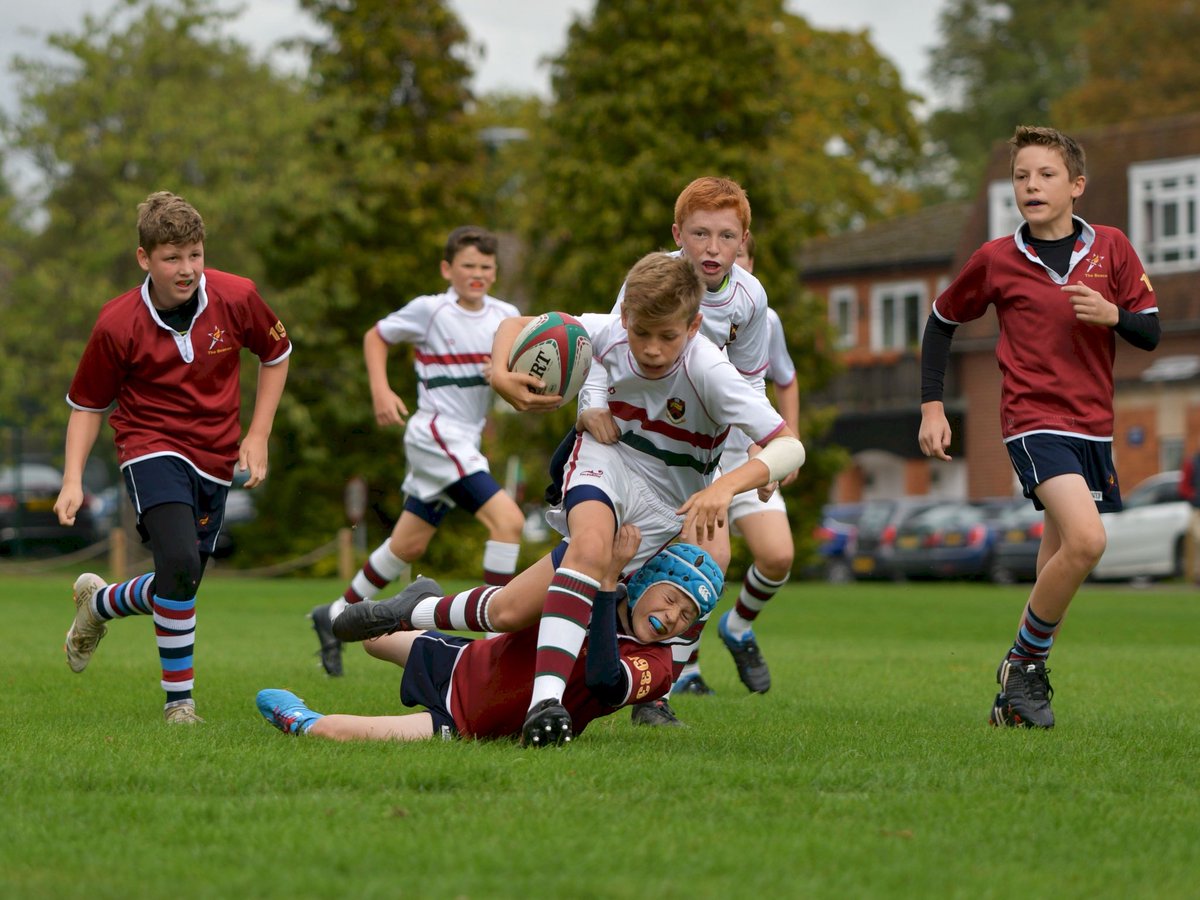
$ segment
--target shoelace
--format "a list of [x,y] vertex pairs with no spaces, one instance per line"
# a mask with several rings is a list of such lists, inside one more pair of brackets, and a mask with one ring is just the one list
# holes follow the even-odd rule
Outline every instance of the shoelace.
[[1004,690],[1009,694],[1018,693],[1040,706],[1049,703],[1053,696],[1053,689],[1048,679],[1050,670],[1044,668],[1040,669],[1029,665],[1016,665],[1009,674]]

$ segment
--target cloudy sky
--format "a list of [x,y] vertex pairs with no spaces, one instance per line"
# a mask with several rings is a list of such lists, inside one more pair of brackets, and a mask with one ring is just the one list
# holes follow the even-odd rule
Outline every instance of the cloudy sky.
[[[486,55],[477,66],[476,89],[481,92],[500,89],[548,93],[548,76],[539,60],[562,50],[570,21],[592,9],[594,0],[449,0],[475,41],[484,44]],[[877,48],[897,65],[909,90],[928,91],[924,73],[928,63],[928,49],[937,41],[937,14],[947,0],[787,0],[788,7],[820,28],[868,30]],[[15,103],[15,79],[8,66],[14,55],[35,56],[45,53],[45,35],[60,31],[78,31],[85,14],[99,15],[113,8],[116,0],[35,0],[21,3],[5,3],[4,24],[0,31],[0,106],[10,110]],[[315,32],[299,11],[295,0],[240,0],[246,11],[230,31],[264,54],[281,38]]]

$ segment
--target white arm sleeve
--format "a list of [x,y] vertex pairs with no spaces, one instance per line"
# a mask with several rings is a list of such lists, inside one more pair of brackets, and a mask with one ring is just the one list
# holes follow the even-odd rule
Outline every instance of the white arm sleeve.
[[806,454],[803,444],[796,438],[787,435],[774,438],[754,458],[766,464],[769,469],[769,481],[779,481],[801,467],[805,462]]

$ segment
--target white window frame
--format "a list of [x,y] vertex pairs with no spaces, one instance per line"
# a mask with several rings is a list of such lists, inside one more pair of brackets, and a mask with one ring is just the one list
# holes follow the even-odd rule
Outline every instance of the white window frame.
[[1011,180],[997,180],[988,184],[988,240],[1013,235],[1022,223],[1023,218],[1017,205]]
[[[836,286],[829,291],[829,317],[835,336],[836,347],[843,350],[855,347],[858,342],[857,330],[858,312],[858,303],[857,292],[853,286]],[[844,322],[841,312],[845,311]]]
[[1200,156],[1131,164],[1128,170],[1129,208],[1129,236],[1148,273],[1155,274],[1200,270]]
[[[903,351],[919,347],[928,311],[928,298],[926,282],[918,280],[883,282],[872,285],[870,301],[871,318],[870,337],[872,352],[878,352],[898,350]],[[915,316],[915,333],[911,341],[905,338],[906,303],[909,298],[914,298],[916,303]],[[891,332],[890,341],[886,335],[889,324]],[[892,307],[888,313],[889,299]]]

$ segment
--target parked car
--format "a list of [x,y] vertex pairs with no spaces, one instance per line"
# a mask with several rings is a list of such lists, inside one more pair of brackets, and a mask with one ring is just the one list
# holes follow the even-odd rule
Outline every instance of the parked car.
[[996,533],[988,508],[981,504],[953,501],[938,504],[911,515],[897,527],[890,565],[894,576],[906,578],[978,578],[986,575],[990,568]]
[[873,499],[865,503],[847,550],[853,576],[858,579],[886,579],[898,577],[893,571],[891,565],[897,529],[911,516],[945,501],[927,497],[917,498]]
[[1143,481],[1124,498],[1124,510],[1100,515],[1107,533],[1107,547],[1091,576],[1095,580],[1180,577],[1183,571],[1185,537],[1190,520],[1191,506],[1179,494],[1180,470],[1159,473]]
[[74,526],[61,526],[53,509],[62,485],[62,473],[52,466],[35,463],[24,463],[0,469],[0,554],[9,555],[30,552],[61,552],[79,549],[95,542],[98,536],[92,512],[93,496],[86,492]]
[[993,582],[1003,584],[1035,580],[1037,558],[1044,530],[1044,512],[1035,509],[1031,501],[1025,499],[1021,504],[1003,513],[996,522],[996,540],[993,550],[989,576]]
[[862,514],[863,504],[859,503],[841,504],[827,504],[822,510],[822,521],[814,530],[814,537],[818,544],[817,550],[820,562],[819,575],[836,584],[854,579],[848,551],[854,539],[857,523]]

